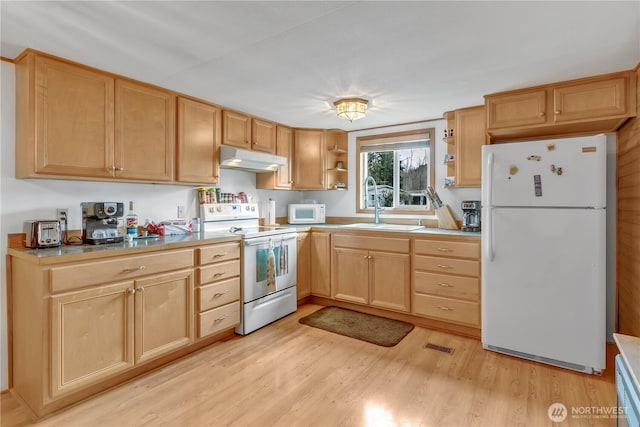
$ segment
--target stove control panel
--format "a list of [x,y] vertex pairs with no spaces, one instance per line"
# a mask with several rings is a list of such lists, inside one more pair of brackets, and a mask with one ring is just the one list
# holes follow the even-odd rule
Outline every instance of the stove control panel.
[[256,204],[202,204],[200,207],[200,218],[206,221],[233,220],[236,219],[255,219],[259,218],[258,205]]

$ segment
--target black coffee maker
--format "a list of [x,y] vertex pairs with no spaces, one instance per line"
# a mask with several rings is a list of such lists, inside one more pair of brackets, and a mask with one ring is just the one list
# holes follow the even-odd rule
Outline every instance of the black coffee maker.
[[462,225],[461,230],[471,232],[477,232],[481,231],[481,201],[464,201],[460,204],[463,212],[462,219]]
[[124,204],[120,202],[81,202],[82,214],[82,235],[83,243],[96,245],[101,244],[122,242],[125,237],[118,234],[118,219],[124,215]]

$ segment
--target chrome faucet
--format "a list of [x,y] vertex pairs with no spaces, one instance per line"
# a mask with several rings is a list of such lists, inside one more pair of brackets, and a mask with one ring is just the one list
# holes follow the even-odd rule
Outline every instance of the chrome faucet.
[[365,208],[369,208],[369,193],[368,182],[371,181],[373,185],[374,189],[374,224],[380,224],[379,212],[384,209],[379,205],[378,189],[375,180],[372,176],[367,176],[364,181],[365,189]]

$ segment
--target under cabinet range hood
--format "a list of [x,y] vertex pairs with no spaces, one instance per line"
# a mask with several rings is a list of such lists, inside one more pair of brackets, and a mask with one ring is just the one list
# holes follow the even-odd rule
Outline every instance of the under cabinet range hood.
[[236,169],[257,172],[272,172],[285,165],[287,160],[285,157],[267,153],[236,148],[236,147],[220,145],[220,166],[223,168]]

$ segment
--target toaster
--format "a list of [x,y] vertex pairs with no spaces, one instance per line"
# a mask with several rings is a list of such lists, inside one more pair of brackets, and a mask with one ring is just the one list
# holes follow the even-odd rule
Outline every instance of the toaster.
[[60,222],[57,220],[29,220],[24,222],[25,242],[25,246],[28,248],[43,248],[60,246],[62,243],[62,239]]

